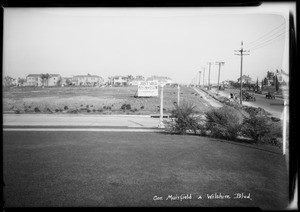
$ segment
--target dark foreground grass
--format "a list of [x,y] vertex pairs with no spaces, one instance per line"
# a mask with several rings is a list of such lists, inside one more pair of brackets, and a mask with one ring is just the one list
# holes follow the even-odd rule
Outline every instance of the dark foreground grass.
[[[94,207],[107,206],[176,206],[223,207],[259,207],[263,209],[282,209],[287,206],[288,194],[288,178],[286,170],[284,157],[278,152],[255,148],[250,145],[242,145],[196,136],[185,136],[154,133],[76,132],[4,132],[4,199],[7,206],[36,206],[43,207],[62,206],[79,207],[90,206]],[[208,199],[207,195],[216,194],[229,195],[232,199]],[[185,200],[171,200],[169,194],[173,197],[184,195],[190,195],[193,199]],[[233,199],[236,193],[250,194],[251,199]],[[161,200],[152,200],[155,196],[163,198]],[[199,195],[203,199],[198,199]]]

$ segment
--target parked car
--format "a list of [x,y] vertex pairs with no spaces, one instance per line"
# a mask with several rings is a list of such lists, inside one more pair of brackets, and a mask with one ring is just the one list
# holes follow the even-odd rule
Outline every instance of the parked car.
[[262,94],[262,91],[260,90],[256,91],[255,92],[255,93],[260,94]]
[[275,99],[275,95],[273,93],[269,92],[266,94],[266,98],[269,99]]
[[242,100],[245,101],[256,101],[256,99],[254,95],[249,93],[245,91],[242,91]]

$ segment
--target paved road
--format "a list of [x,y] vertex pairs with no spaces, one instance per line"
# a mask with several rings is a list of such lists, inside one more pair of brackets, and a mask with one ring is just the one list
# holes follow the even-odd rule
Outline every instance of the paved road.
[[[260,94],[256,94],[254,93],[256,100],[255,102],[251,102],[243,101],[243,104],[248,106],[259,107],[263,108],[274,116],[278,118],[281,118],[283,111],[283,103],[284,103],[283,99],[279,98],[273,99],[267,99],[266,100],[265,95]],[[239,96],[239,90],[237,89],[227,89],[223,91],[220,91],[220,95],[222,95],[228,97],[230,96],[230,93],[237,94],[235,95]]]
[[[5,132],[3,134],[3,166],[5,206],[16,207],[88,207],[111,206],[160,206],[237,207],[259,207],[263,209],[278,210],[285,208],[288,195],[287,191],[288,181],[284,157],[279,148],[261,149],[257,146],[231,142],[196,136],[184,136],[159,133],[97,132]],[[232,199],[208,199],[207,195],[221,194],[229,194]],[[251,199],[233,199],[236,193],[250,194]],[[177,199],[181,195],[192,195],[192,199]],[[198,199],[200,195],[204,199]]]

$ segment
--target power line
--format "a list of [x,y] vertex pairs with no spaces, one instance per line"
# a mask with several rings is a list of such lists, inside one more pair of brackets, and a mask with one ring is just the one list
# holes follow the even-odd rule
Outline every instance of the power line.
[[286,33],[288,31],[280,31],[282,32],[278,32],[269,36],[266,38],[256,43],[251,45],[247,45],[247,48],[253,48],[259,45],[261,45],[267,42],[268,42],[276,37]]
[[[284,38],[285,37],[281,37],[283,35],[287,33],[289,31],[286,31],[278,35],[272,39],[256,46],[252,47],[251,50],[253,50],[258,49],[271,44]],[[280,37],[282,38],[278,39]]]
[[285,22],[284,22],[278,26],[270,31],[266,33],[260,37],[253,41],[249,42],[248,46],[249,44],[249,46],[252,45],[260,40],[268,35],[272,32],[276,30],[285,24]]

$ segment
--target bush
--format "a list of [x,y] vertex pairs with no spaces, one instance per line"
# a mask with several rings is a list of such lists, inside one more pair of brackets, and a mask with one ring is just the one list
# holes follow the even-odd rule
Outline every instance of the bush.
[[124,104],[121,106],[121,110],[131,110],[131,105],[129,104]]
[[273,123],[265,116],[255,116],[253,115],[249,117],[251,118],[245,118],[242,130],[243,134],[251,138],[257,143],[262,143],[269,144],[277,146],[280,146],[280,142],[279,142],[278,138],[282,137],[282,133],[281,126],[279,122],[273,122]]
[[65,105],[64,110],[68,110],[68,106],[66,106]]
[[186,102],[182,102],[179,107],[177,104],[174,104],[175,108],[171,113],[174,118],[172,122],[167,123],[167,127],[168,126],[170,131],[174,133],[185,134],[188,132],[186,131],[193,131],[195,135],[200,128],[201,130],[200,122],[199,118],[194,116],[195,112],[196,114],[195,106],[190,103]]
[[227,106],[223,106],[223,107],[217,109],[213,109],[205,114],[207,120],[206,125],[206,129],[209,130],[212,137],[229,139],[230,140],[236,140],[236,139],[240,132],[241,126],[242,121],[238,113],[238,111],[233,108]]
[[265,116],[260,116],[250,115],[250,117],[249,118],[245,118],[243,122],[242,133],[246,136],[251,138],[256,142],[263,142],[264,137],[270,134],[271,130],[271,127],[269,123],[268,122],[268,118]]
[[34,110],[34,112],[41,112],[39,108],[37,107],[35,107]]

